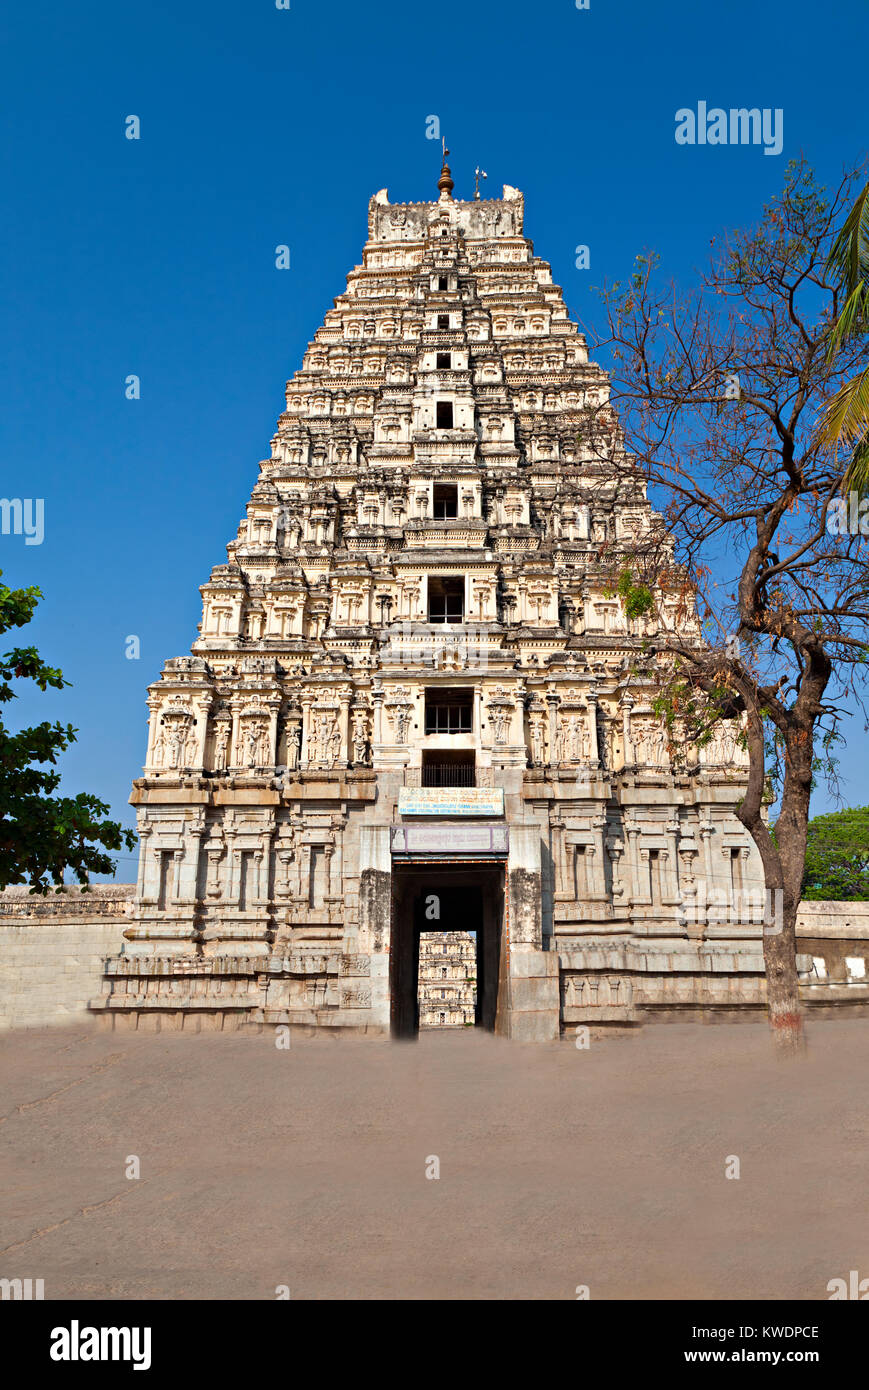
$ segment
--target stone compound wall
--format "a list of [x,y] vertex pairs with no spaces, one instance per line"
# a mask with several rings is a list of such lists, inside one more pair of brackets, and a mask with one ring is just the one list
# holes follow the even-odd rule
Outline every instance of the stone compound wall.
[[[132,920],[135,886],[131,884],[95,885],[87,894],[74,887],[46,898],[30,895],[26,888],[10,888],[0,894],[0,1031],[83,1022],[89,1015],[88,1004],[99,999],[104,989],[104,962],[130,948],[122,935]],[[813,1008],[869,1005],[869,902],[804,902],[798,920],[798,945],[807,968],[801,976],[804,1001]],[[567,1027],[582,1020],[582,1000],[563,994],[570,978],[562,961],[562,1023]],[[747,999],[743,989],[733,998],[734,1013],[743,1011],[747,1003],[763,1007],[763,983],[759,974],[757,998]],[[651,1020],[657,1014],[635,985],[636,1022],[644,1015]],[[672,984],[679,971],[679,960],[662,962],[661,981]],[[601,988],[612,989],[607,972],[616,968],[613,961],[601,960]],[[623,999],[612,1000],[613,1021],[623,1021]],[[723,969],[722,982],[727,988],[727,971]],[[678,1001],[684,1004],[696,1002],[688,998]]]
[[869,1004],[869,902],[824,901],[814,902],[804,901],[800,907],[797,923],[799,948],[811,961],[811,969],[801,975],[803,997],[814,1007],[864,1005]]
[[77,886],[46,897],[31,895],[26,887],[11,887],[0,893],[0,1030],[68,1024],[89,1019],[88,1003],[101,992],[105,958],[118,954],[124,947],[123,930],[130,924],[135,886],[131,884],[95,885],[85,894]]
[[[767,1004],[762,940],[716,940],[706,935],[699,940],[648,941],[619,944],[584,939],[572,946],[559,943],[562,1028],[568,1030],[578,1024],[636,1024],[671,1021],[698,1016],[731,1020],[763,1012]],[[869,1003],[869,902],[802,902],[797,921],[797,944],[801,997],[808,1007],[828,1013],[865,1012]]]

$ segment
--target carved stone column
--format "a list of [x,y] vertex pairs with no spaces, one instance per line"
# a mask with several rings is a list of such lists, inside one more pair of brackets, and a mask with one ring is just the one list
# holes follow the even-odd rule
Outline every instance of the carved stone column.
[[606,815],[599,815],[592,818],[593,841],[589,847],[592,851],[590,883],[590,897],[600,902],[609,902],[609,896],[607,888],[604,857],[605,835],[607,820]]
[[633,823],[626,823],[624,828],[628,839],[628,855],[627,874],[630,891],[630,899],[632,903],[636,903],[640,895],[639,880],[639,863],[638,850],[639,826]]
[[292,888],[290,877],[294,855],[292,849],[283,846],[276,854],[276,872],[275,897],[285,898],[291,895]]
[[211,697],[207,695],[197,700],[194,706],[196,722],[196,736],[195,767],[200,770],[205,767],[206,741],[208,733],[208,725],[211,702]]
[[223,840],[212,831],[212,836],[206,844],[205,851],[207,864],[205,892],[207,897],[220,897],[221,888],[219,871],[221,857],[224,851]]
[[267,899],[268,860],[261,848],[253,852],[253,857],[255,868],[255,906],[262,906]]
[[678,856],[681,865],[680,874],[680,901],[682,908],[680,922],[684,927],[689,938],[700,939],[703,935],[703,923],[700,919],[697,898],[697,882],[694,869],[694,861],[699,852],[695,843],[683,839],[679,846]]
[[[747,889],[751,851],[749,846],[745,846],[740,851],[741,878],[740,889],[739,919],[742,925],[762,921],[762,897]],[[761,899],[755,902],[756,895]]]
[[145,762],[145,767],[149,768],[153,765],[155,744],[158,736],[159,726],[159,712],[161,704],[160,700],[154,696],[149,696],[147,703],[150,711],[148,727],[148,744]]
[[312,693],[306,692],[302,697],[302,744],[300,752],[300,768],[309,768],[312,762],[312,724],[311,720],[314,697]]
[[623,730],[623,759],[625,767],[631,766],[635,762],[631,724],[631,713],[634,702],[630,695],[625,695],[621,703]]
[[622,841],[614,837],[607,837],[606,844],[612,866],[612,893],[614,910],[625,907],[629,897],[629,884],[623,877],[624,868],[623,861],[624,845]]
[[333,842],[328,842],[323,846],[326,868],[325,874],[326,882],[326,891],[324,895],[325,902],[328,910],[336,899],[337,895],[334,893],[333,874],[333,863],[335,851],[335,846]]
[[342,689],[339,694],[339,730],[340,738],[338,762],[341,768],[345,768],[350,761],[348,736],[349,726],[349,708],[351,696],[351,691]]
[[635,901],[651,907],[652,901],[650,867],[650,851],[646,848],[640,848],[638,852],[637,865],[637,881],[638,889]]
[[146,866],[149,856],[149,840],[152,834],[152,828],[146,824],[142,824],[138,830],[139,842],[139,853],[136,896],[140,900],[143,896],[145,882]]
[[553,887],[558,897],[563,898],[569,896],[567,873],[568,846],[566,846],[564,824],[555,812],[550,815],[551,852],[555,870]]
[[278,761],[278,722],[280,705],[278,700],[269,700],[269,728],[268,732],[269,744],[269,751],[268,766],[274,766]]
[[239,905],[241,889],[240,862],[240,851],[237,845],[235,831],[231,829],[227,833],[226,837],[227,847],[227,865],[229,873],[226,895],[227,902],[237,909]]
[[174,872],[173,871],[172,902],[176,905],[181,901],[182,893],[182,867],[184,859],[184,849],[179,849],[174,851],[172,855]]
[[700,822],[699,831],[703,848],[703,870],[704,876],[702,888],[702,893],[698,893],[698,920],[702,921],[704,929],[709,925],[709,914],[710,892],[713,883],[712,864],[712,839],[715,833],[713,824],[709,821]]
[[243,751],[240,746],[242,734],[240,716],[239,718],[241,705],[235,698],[232,702],[232,728],[229,747],[230,752],[229,759],[229,767],[237,770],[242,766],[243,756]]
[[382,743],[382,724],[384,693],[383,689],[379,682],[374,682],[372,687],[373,715],[373,744],[376,746]]
[[666,897],[662,893],[663,902],[668,905],[677,906],[681,900],[678,872],[679,864],[677,852],[678,835],[680,829],[678,820],[673,820],[666,824],[667,843],[668,847],[666,852],[669,871],[668,875],[669,885]]
[[188,826],[186,850],[183,856],[179,887],[179,898],[182,902],[193,904],[197,897],[201,843],[205,830],[204,824]]
[[299,855],[299,897],[303,904],[310,904],[311,890],[311,862],[312,848],[311,844],[306,842],[301,845]]
[[343,850],[344,820],[341,816],[332,818],[331,824],[334,837],[334,852],[331,862],[330,887],[330,894],[335,902],[343,902]]
[[558,759],[559,750],[557,713],[561,697],[554,693],[547,693],[546,700],[549,707],[548,718],[549,762],[553,767]]
[[590,764],[594,769],[600,766],[597,725],[597,692],[593,685],[586,695],[589,715],[590,753]]

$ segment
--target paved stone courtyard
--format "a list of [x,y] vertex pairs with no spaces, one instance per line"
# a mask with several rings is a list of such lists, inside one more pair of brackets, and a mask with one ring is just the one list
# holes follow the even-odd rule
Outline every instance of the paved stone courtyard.
[[[344,1039],[293,1040],[289,1051],[276,1050],[274,1034],[112,1035],[88,1027],[9,1034],[0,1041],[0,1145],[2,1149],[0,1276],[44,1278],[46,1298],[269,1299],[285,1284],[294,1299],[574,1299],[578,1285],[588,1285],[593,1299],[662,1297],[828,1299],[827,1282],[854,1269],[869,1276],[869,1212],[866,1201],[868,1028],[860,1020],[818,1021],[810,1029],[810,1054],[805,1064],[775,1064],[763,1025],[677,1025],[593,1041],[588,1052],[566,1042],[531,1047],[473,1031],[424,1035],[415,1043]],[[740,1180],[724,1178],[732,1154],[740,1159]],[[140,1159],[140,1179],[124,1177],[130,1155]],[[440,1178],[426,1178],[432,1155],[440,1161]]]

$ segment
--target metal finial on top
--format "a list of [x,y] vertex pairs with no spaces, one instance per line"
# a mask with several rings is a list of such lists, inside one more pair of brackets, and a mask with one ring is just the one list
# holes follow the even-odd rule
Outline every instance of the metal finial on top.
[[451,197],[454,184],[449,167],[447,163],[447,157],[450,152],[445,143],[445,139],[442,139],[443,161],[441,173],[437,186],[443,196]]

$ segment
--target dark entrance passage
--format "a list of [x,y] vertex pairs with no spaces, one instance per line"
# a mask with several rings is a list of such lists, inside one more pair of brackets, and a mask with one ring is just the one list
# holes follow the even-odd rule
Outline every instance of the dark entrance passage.
[[420,934],[434,931],[464,931],[476,933],[476,970],[477,986],[475,1025],[493,1032],[497,1013],[501,957],[504,886],[504,863],[440,861],[403,863],[393,860],[393,888],[390,960],[391,1024],[393,1037],[415,1038],[420,1028],[418,995]]

